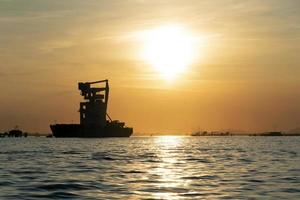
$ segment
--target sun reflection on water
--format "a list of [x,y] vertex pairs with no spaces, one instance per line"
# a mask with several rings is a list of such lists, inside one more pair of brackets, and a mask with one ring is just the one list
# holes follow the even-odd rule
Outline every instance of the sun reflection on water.
[[179,199],[178,193],[178,189],[182,187],[183,181],[179,181],[182,173],[178,167],[177,169],[177,164],[180,164],[180,161],[178,159],[179,156],[177,150],[180,146],[182,142],[182,137],[178,136],[163,136],[155,138],[155,143],[157,146],[157,156],[160,160],[159,164],[154,168],[153,168],[151,173],[158,174],[160,178],[159,179],[157,185],[159,192],[153,194],[154,198],[165,199]]
[[160,145],[163,144],[161,145],[166,145],[166,147],[173,145],[177,145],[182,141],[182,137],[180,136],[158,136],[160,137],[155,137],[155,143]]

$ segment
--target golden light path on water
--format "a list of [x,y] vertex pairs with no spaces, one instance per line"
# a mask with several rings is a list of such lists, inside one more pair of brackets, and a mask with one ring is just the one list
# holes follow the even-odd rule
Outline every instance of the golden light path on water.
[[[206,184],[213,186],[216,182],[213,180],[209,180],[215,176],[214,172],[205,164],[200,162],[195,165],[190,165],[188,162],[191,160],[201,160],[205,161],[208,155],[202,155],[202,157],[195,159],[196,158],[191,158],[189,154],[184,154],[187,150],[187,145],[186,141],[187,137],[181,136],[160,136],[154,138],[154,145],[157,149],[156,154],[160,161],[156,167],[147,172],[150,174],[156,174],[160,177],[157,181],[156,188],[162,192],[153,192],[152,194],[154,199],[168,199],[172,200],[183,199],[182,193],[185,193],[187,198],[193,199],[193,196],[199,194],[197,185],[195,188],[195,179],[204,183],[197,183],[200,185],[203,184],[200,189],[205,193],[213,192],[207,186],[203,186]],[[215,188],[214,192],[217,193],[225,189],[221,186]],[[199,177],[203,178],[203,180],[198,180]],[[223,194],[228,195],[231,193],[229,192]]]
[[180,149],[183,141],[183,137],[177,136],[161,136],[155,138],[155,144],[159,150],[157,154],[161,161],[157,167],[153,169],[151,173],[160,175],[160,180],[157,186],[162,189],[164,188],[163,192],[153,193],[154,198],[165,199],[180,199],[180,197],[176,191],[178,188],[182,188],[183,185],[187,186],[188,182],[181,180],[183,172],[181,168],[177,168],[177,165],[183,165],[187,162],[178,160],[179,156],[180,155],[176,155],[177,150],[175,149]]

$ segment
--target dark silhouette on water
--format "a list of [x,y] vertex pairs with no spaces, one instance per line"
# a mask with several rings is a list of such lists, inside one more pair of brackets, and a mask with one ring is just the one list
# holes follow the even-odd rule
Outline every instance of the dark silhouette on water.
[[[107,113],[108,100],[109,96],[109,87],[108,80],[103,80],[99,81],[82,83],[78,83],[78,87],[85,101],[80,103],[80,124],[60,124],[50,125],[54,137],[129,137],[133,132],[133,128],[125,127],[125,123],[117,120],[112,120]],[[90,87],[94,84],[101,84],[105,83],[105,87]]]
[[19,129],[17,125],[15,128],[9,131],[4,133],[0,133],[0,137],[27,137],[28,135],[29,134],[20,130]]
[[226,132],[222,132],[214,131],[210,132],[206,131],[198,131],[193,133],[192,132],[191,136],[300,136],[300,133],[286,133],[273,131],[269,132],[255,133],[241,133],[235,132],[237,133]]

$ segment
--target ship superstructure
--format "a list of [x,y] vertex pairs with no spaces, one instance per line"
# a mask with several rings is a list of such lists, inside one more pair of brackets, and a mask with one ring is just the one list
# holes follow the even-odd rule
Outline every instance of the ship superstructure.
[[[81,82],[77,85],[85,101],[80,102],[80,124],[60,124],[50,125],[52,132],[55,137],[128,137],[132,134],[133,130],[132,128],[126,127],[124,122],[120,122],[117,120],[112,121],[107,112],[108,103],[109,95],[109,86],[107,78],[106,80],[102,80],[93,82]],[[102,84],[102,87],[93,87],[94,84]]]
[[[83,83],[78,83],[78,88],[81,92],[81,94],[84,98],[85,101],[80,103],[80,124],[85,125],[97,125],[104,126],[106,123],[107,107],[108,103],[109,91],[109,87],[108,80],[104,80],[100,81]],[[105,83],[105,87],[95,88],[97,87],[91,87],[91,85],[96,84],[98,83]]]

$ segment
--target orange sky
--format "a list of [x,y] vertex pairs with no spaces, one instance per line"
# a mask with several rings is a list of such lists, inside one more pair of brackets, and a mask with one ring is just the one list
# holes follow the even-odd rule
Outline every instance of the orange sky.
[[[67,1],[6,0],[0,2],[0,88],[2,92],[0,103],[0,132],[10,129],[17,125],[25,131],[50,133],[49,124],[55,122],[68,123],[80,121],[78,112],[80,97],[76,82],[97,80],[109,78],[111,87],[109,113],[115,119],[123,120],[137,132],[188,133],[199,129],[214,130],[230,129],[247,131],[288,130],[300,126],[300,3],[297,1],[265,0],[238,1],[234,0],[197,1],[181,1],[177,0],[151,1],[136,0],[124,1],[79,0]],[[139,32],[154,29],[167,24],[175,24],[181,26],[193,36],[201,38],[201,42],[196,44],[197,50],[195,58],[185,71],[170,81],[164,80],[154,68],[139,56],[145,44],[133,35]]]

